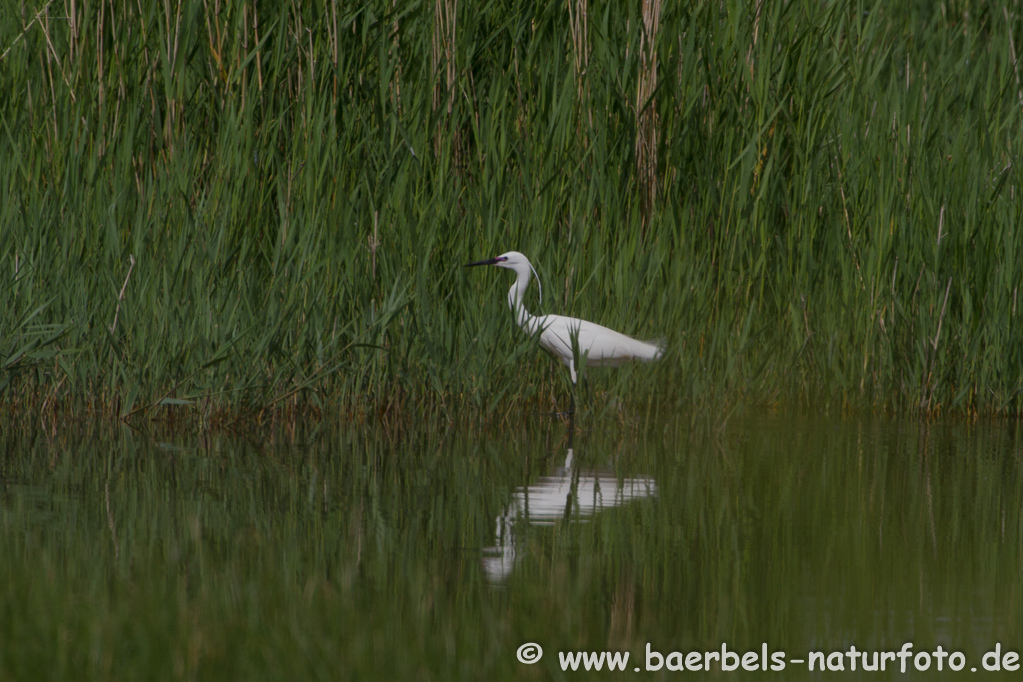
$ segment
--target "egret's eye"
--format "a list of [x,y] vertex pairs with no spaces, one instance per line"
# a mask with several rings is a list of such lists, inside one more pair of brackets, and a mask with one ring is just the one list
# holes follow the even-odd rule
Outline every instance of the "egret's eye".
[[502,257],[498,257],[494,260],[497,262],[505,262],[509,259],[506,257],[500,256]]

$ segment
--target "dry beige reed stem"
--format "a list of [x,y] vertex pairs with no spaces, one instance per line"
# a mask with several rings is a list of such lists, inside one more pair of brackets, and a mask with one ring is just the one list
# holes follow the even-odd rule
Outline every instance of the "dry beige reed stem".
[[645,225],[654,208],[658,191],[657,180],[658,161],[657,154],[658,137],[656,104],[654,100],[654,94],[657,84],[657,67],[656,40],[659,29],[661,12],[661,0],[642,0],[642,29],[640,39],[640,68],[638,81],[636,106],[637,118],[637,132],[636,151],[637,177],[641,195],[641,204],[643,219]]
[[116,329],[121,303],[124,299],[127,286],[136,262],[133,255],[129,255],[130,263],[129,270],[127,274],[118,298],[114,319],[110,329],[111,336],[113,335]]
[[588,25],[588,0],[568,0],[567,4],[570,17],[570,27],[573,46],[573,54],[577,85],[577,97],[580,106],[586,107],[588,121],[592,129],[593,124],[592,113],[588,101],[588,93],[586,76],[589,64],[590,52]]
[[393,104],[400,117],[403,112],[401,97],[402,64],[401,60],[399,36],[399,25],[397,17],[397,11],[398,9],[397,0],[392,0],[391,7],[394,14],[394,19],[392,23],[392,31],[393,35],[392,44],[394,63],[394,70],[390,86]]
[[[455,94],[455,84],[457,75],[455,49],[457,30],[457,0],[436,0],[433,31],[432,51],[435,83],[432,108],[435,113],[447,105],[447,118],[438,120],[435,141],[435,152],[439,156],[441,152],[445,126],[450,126]],[[460,142],[457,130],[451,129],[452,143],[455,166],[459,167],[460,155]],[[446,76],[442,84],[440,76],[442,70]]]

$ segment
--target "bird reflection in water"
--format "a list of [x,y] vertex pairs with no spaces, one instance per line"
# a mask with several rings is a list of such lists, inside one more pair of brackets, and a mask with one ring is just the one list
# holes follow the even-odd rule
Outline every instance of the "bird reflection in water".
[[644,476],[619,480],[611,470],[580,471],[573,463],[573,448],[569,446],[563,467],[556,467],[552,475],[542,477],[532,485],[518,488],[506,506],[502,515],[497,518],[495,546],[483,549],[482,565],[488,580],[497,583],[503,582],[512,573],[517,557],[516,532],[526,524],[538,526],[552,526],[560,520],[568,522],[584,522],[601,510],[621,506],[631,501],[657,496],[656,481],[651,477]]

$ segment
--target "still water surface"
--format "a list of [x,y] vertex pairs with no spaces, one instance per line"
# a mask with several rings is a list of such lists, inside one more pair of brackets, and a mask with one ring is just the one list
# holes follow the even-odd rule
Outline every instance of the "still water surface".
[[[98,435],[73,429],[44,432],[10,424],[0,429],[0,679],[504,679],[695,678],[667,670],[670,652],[747,652],[784,654],[783,672],[721,673],[721,659],[698,657],[720,678],[821,678],[808,672],[809,652],[896,651],[912,641],[913,652],[956,651],[987,680],[980,659],[991,649],[1022,652],[1023,548],[1021,446],[1018,426],[756,417],[717,430],[679,422],[578,432],[570,449],[564,425],[539,419],[490,433],[428,427],[389,432],[375,425],[202,438],[143,435],[126,429]],[[630,652],[627,673],[562,672],[560,651]],[[931,679],[937,668],[915,673],[901,675],[898,658],[869,678]],[[541,645],[544,656],[532,666],[518,662],[515,652],[527,641]],[[852,680],[866,674],[845,653],[827,660]],[[648,647],[666,661],[658,672],[646,672]]]

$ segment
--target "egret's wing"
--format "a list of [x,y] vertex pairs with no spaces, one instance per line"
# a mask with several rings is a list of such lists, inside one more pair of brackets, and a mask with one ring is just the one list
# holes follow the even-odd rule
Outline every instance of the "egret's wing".
[[621,333],[588,321],[581,321],[578,334],[578,342],[580,353],[587,353],[587,366],[615,366],[629,360],[637,360],[648,361],[658,359],[664,350],[656,344],[635,339]]
[[580,355],[587,355],[587,366],[615,366],[632,359],[647,361],[658,359],[663,353],[663,348],[658,344],[637,340],[598,324],[576,318],[554,315],[548,315],[537,319],[542,332],[540,341],[542,346],[568,363],[572,357],[573,339],[576,339]]
[[571,364],[573,357],[571,335],[567,321],[572,320],[555,314],[534,318],[537,326],[529,332],[533,334],[540,331],[540,345],[546,350],[567,364]]

